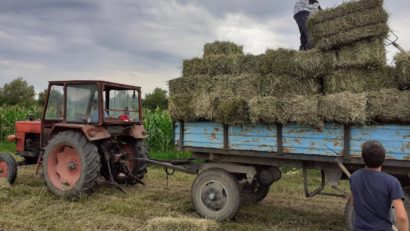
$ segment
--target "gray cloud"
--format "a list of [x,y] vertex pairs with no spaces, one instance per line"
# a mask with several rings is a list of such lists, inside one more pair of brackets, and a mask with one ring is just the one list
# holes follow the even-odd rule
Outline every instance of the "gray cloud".
[[[47,80],[64,79],[102,79],[140,85],[148,92],[157,86],[166,88],[167,80],[180,76],[182,59],[201,56],[203,43],[215,40],[230,40],[245,46],[245,51],[251,53],[261,53],[267,48],[287,47],[295,49],[298,45],[298,31],[292,15],[294,1],[264,0],[227,0],[223,1],[209,0],[151,0],[147,1],[123,0],[119,1],[107,0],[91,0],[87,1],[73,0],[0,0],[1,7],[0,12],[0,86],[17,77],[23,77],[38,90],[45,88]],[[391,14],[391,27],[401,37],[400,41],[403,46],[410,50],[410,30],[407,24],[410,20],[408,0],[386,0],[386,6]],[[322,1],[322,6],[331,7],[343,1],[331,0]],[[390,47],[390,57],[395,51]]]

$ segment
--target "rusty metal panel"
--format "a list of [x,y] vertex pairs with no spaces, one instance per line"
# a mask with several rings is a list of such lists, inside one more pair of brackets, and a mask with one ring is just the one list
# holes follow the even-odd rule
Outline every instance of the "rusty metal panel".
[[229,127],[228,137],[229,141],[229,149],[240,150],[265,151],[266,152],[277,152],[277,130],[276,126],[272,126],[259,124],[257,125],[233,126]]
[[207,148],[218,148],[223,149],[224,146],[223,141],[224,140],[223,135],[223,125],[218,123],[206,122],[192,122],[188,123],[184,123],[184,141],[183,139],[184,146],[196,147]]
[[179,122],[175,122],[174,131],[174,144],[177,145],[179,144],[180,138],[180,129],[181,123]]
[[359,127],[352,127],[351,133],[352,137],[351,144],[351,154],[357,156],[361,156],[361,145],[365,142],[369,140],[376,140],[380,142],[385,146],[387,154],[387,159],[406,160],[410,160],[410,125],[375,125],[377,126]]
[[283,153],[291,153],[305,155],[314,155],[333,156],[337,156],[337,154],[333,152],[342,153],[344,145],[344,129],[342,125],[326,124],[322,130],[318,130],[309,126],[299,125],[291,125],[283,126]]

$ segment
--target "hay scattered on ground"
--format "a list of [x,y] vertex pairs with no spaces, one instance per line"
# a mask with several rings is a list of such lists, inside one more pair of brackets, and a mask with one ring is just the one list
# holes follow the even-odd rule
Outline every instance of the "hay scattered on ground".
[[370,66],[374,67],[377,66],[382,66],[386,65],[386,52],[385,47],[382,40],[378,39],[367,40],[361,41],[352,45],[348,46],[341,47],[341,48],[337,53],[337,68],[367,68]]
[[365,93],[361,93],[357,94],[348,92],[343,92],[341,93],[333,94],[320,97],[318,111],[320,116],[327,122],[334,122],[344,124],[365,124],[367,119],[366,106],[367,98]]
[[241,97],[233,97],[231,98],[227,98],[217,103],[217,106],[215,116],[215,120],[218,122],[223,123],[229,125],[241,125],[248,124],[249,122],[249,107],[246,99]]
[[377,24],[386,24],[389,16],[387,12],[381,7],[357,12],[345,15],[331,20],[323,21],[317,24],[312,24],[312,20],[308,22],[309,32],[312,37],[317,40],[319,38],[327,37],[341,33],[350,31],[355,29]]
[[147,225],[147,231],[169,231],[173,230],[182,231],[189,231],[193,230],[198,231],[213,231],[219,228],[218,222],[212,220],[200,219],[185,217],[173,218],[175,217],[159,217],[148,220]]
[[368,109],[371,119],[378,122],[395,122],[410,123],[410,91],[402,91],[395,89],[385,89],[377,92],[370,92],[368,98]]
[[363,27],[356,28],[349,31],[341,32],[337,34],[326,37],[319,36],[314,38],[313,34],[311,38],[312,45],[318,49],[323,50],[329,50],[334,49],[354,43],[365,39],[376,38],[382,39],[386,38],[386,37],[389,32],[389,26],[385,23],[381,23],[379,24],[371,25]]
[[390,72],[388,68],[385,67],[381,68],[377,68],[369,70],[363,69],[355,69],[341,70],[337,71],[323,79],[323,90],[325,94],[331,94],[346,91],[354,93],[361,93],[367,91],[376,91],[385,88],[393,88],[397,87],[396,77]]
[[395,56],[396,72],[398,80],[399,87],[404,90],[406,89],[410,89],[410,53],[409,51],[408,55],[401,53],[399,53]]
[[334,8],[329,8],[322,11],[320,11],[310,17],[309,20],[311,23],[316,24],[326,21],[345,16],[346,15],[358,12],[366,11],[370,9],[378,8],[383,7],[383,0],[362,0],[358,1],[351,1],[343,3]]
[[333,69],[335,62],[335,56],[331,53],[323,53],[317,50],[303,51],[303,52],[281,48],[276,50],[266,50],[265,57],[264,66],[270,67],[270,72],[279,75],[289,75],[294,76],[300,78],[317,78],[321,77],[325,74],[330,73]]
[[283,75],[278,76],[274,74],[270,74],[268,75],[260,76],[260,80],[258,89],[259,89],[258,96],[274,96],[278,97],[300,95],[314,95],[320,93],[321,89],[320,81],[316,79],[299,79],[295,77]]
[[319,129],[323,127],[323,123],[322,119],[318,116],[318,96],[295,96],[293,97],[280,98],[278,101],[277,111],[278,113],[277,118],[279,123],[285,125],[289,123],[295,123],[309,125]]
[[224,41],[216,41],[212,43],[208,43],[204,45],[204,51],[203,56],[204,58],[216,55],[223,55],[227,56],[236,55],[243,55],[243,46],[236,45],[235,43]]
[[277,97],[268,96],[264,97],[258,97],[260,96],[252,98],[249,102],[250,116],[250,118],[251,122],[255,124],[257,123],[274,124],[278,121],[277,116],[278,112],[277,109],[278,105],[278,101]]

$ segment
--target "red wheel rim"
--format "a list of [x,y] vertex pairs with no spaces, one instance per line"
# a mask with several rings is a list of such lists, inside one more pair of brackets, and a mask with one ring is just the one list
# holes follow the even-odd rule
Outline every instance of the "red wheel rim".
[[8,166],[6,162],[2,161],[0,161],[0,178],[7,178],[8,176]]
[[47,173],[50,180],[53,185],[60,190],[66,191],[72,189],[76,184],[79,180],[81,175],[81,160],[79,155],[77,151],[72,147],[66,144],[60,144],[53,149],[50,154],[48,158],[47,165]]

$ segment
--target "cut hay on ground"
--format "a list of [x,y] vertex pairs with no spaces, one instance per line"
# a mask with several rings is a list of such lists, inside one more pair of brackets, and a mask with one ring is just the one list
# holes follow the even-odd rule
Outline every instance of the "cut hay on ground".
[[180,231],[189,231],[193,230],[198,231],[213,231],[218,229],[220,227],[216,221],[203,219],[198,219],[186,217],[175,218],[173,217],[159,217],[148,220],[147,225],[147,231],[169,231],[173,230]]
[[334,122],[344,124],[365,124],[367,117],[366,110],[366,106],[367,98],[365,93],[360,93],[358,94],[347,92],[340,93],[322,96],[319,101],[319,115],[327,122]]
[[240,125],[249,124],[249,107],[246,99],[241,97],[231,97],[233,98],[228,98],[218,103],[216,110],[215,119],[218,122],[223,123],[229,125]]
[[323,127],[323,122],[318,115],[318,96],[295,96],[293,97],[280,98],[278,101],[277,112],[277,119],[279,123],[285,125],[289,123],[295,123],[309,125],[319,129]]
[[208,71],[206,66],[204,60],[200,58],[195,58],[191,59],[183,60],[183,68],[182,73],[184,77],[189,77],[199,75],[206,75]]
[[331,94],[346,91],[354,93],[361,93],[367,91],[376,91],[385,88],[397,88],[397,82],[395,76],[390,72],[388,68],[384,67],[370,70],[360,69],[340,70],[326,77],[324,80],[323,90],[325,94]]
[[278,122],[277,116],[278,112],[277,111],[278,101],[277,97],[268,96],[264,97],[258,97],[260,96],[252,98],[249,102],[250,117],[251,123],[258,124],[256,123],[274,124]]
[[223,55],[227,56],[236,55],[243,55],[243,46],[236,45],[235,43],[222,41],[216,41],[212,43],[208,43],[204,45],[204,51],[203,56],[204,58],[216,55]]
[[385,10],[381,6],[380,8],[376,8],[345,15],[341,17],[335,18],[331,20],[324,21],[318,24],[314,24],[310,21],[308,22],[309,32],[313,39],[317,40],[324,37],[329,37],[341,33],[351,31],[355,29],[378,24],[386,24],[389,16]]
[[274,74],[281,75],[287,75],[294,76],[300,78],[317,78],[321,77],[325,74],[330,73],[333,69],[335,62],[335,56],[331,53],[323,53],[319,51],[314,50],[306,51],[302,52],[293,50],[285,49],[278,49],[276,50],[267,50],[265,54],[265,60],[263,65],[270,68],[269,72]]
[[320,11],[311,16],[309,20],[311,23],[316,24],[326,21],[345,16],[353,13],[365,11],[371,9],[383,7],[383,0],[361,0],[359,1],[351,1],[343,3],[334,8],[331,8]]
[[386,65],[386,52],[384,44],[382,40],[378,39],[372,39],[370,40],[364,40],[349,46],[345,46],[340,48],[340,49],[337,53],[337,67],[340,68],[361,68],[359,67],[367,68],[370,66],[374,67],[378,66],[382,66]]
[[399,87],[404,90],[405,89],[410,89],[410,51],[407,55],[402,53],[398,53],[395,57],[396,69],[397,78],[398,78]]
[[320,81],[316,79],[299,79],[295,77],[289,76],[284,75],[278,76],[274,74],[270,74],[268,75],[260,76],[260,80],[258,89],[259,89],[258,96],[274,96],[278,97],[300,95],[315,95],[320,93],[321,89]]
[[312,35],[311,40],[313,47],[322,50],[329,50],[352,44],[352,43],[357,42],[361,40],[373,38],[385,39],[389,31],[389,26],[385,23],[381,23],[379,24],[371,25],[363,27],[356,28],[349,31],[342,32],[326,37]]
[[368,94],[368,109],[371,119],[378,122],[394,122],[410,123],[410,91],[402,91],[395,89],[386,89],[381,91],[376,92],[372,92]]

